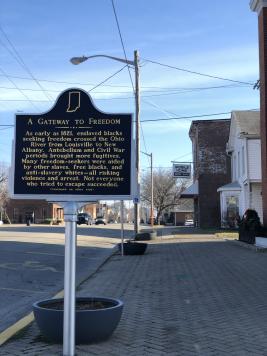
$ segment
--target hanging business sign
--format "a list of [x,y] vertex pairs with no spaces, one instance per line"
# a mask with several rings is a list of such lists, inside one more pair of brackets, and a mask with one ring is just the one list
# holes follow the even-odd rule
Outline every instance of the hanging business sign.
[[132,131],[132,114],[112,114],[99,111],[94,105],[91,98],[85,91],[78,89],[69,89],[60,94],[54,107],[48,112],[41,114],[22,114],[16,115],[15,132],[15,138],[13,150],[13,161],[11,185],[11,194],[13,198],[44,199],[58,201],[88,201],[104,199],[132,199],[135,191],[134,162]]
[[173,165],[173,177],[178,178],[190,178],[191,176],[191,164],[187,164],[175,163]]

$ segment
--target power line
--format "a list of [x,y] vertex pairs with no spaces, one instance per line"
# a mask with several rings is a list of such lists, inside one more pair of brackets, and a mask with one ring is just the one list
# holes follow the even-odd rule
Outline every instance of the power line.
[[[226,85],[207,87],[190,87],[186,88],[182,87],[173,87],[151,86],[146,86],[142,85],[143,90],[144,89],[154,89],[159,90],[157,89],[168,90],[194,90],[223,88],[240,87],[238,86],[233,84],[231,85]],[[88,86],[95,85],[95,83],[73,82],[64,81],[60,81],[44,79],[36,78],[39,82],[43,82],[59,84],[77,85]],[[0,73],[0,76],[4,76],[8,78],[14,79],[29,80],[33,80],[32,78],[20,76],[16,76],[10,75],[8,74],[4,75]],[[104,87],[125,88],[130,88],[128,87],[130,86],[126,85],[105,84]],[[22,90],[35,90],[37,91],[39,89],[26,89],[26,88]],[[54,91],[56,90],[48,89],[43,89],[46,91]],[[246,84],[250,86],[251,86],[251,83],[244,83]],[[242,81],[241,84],[243,84]]]
[[88,91],[90,92],[97,88],[98,87],[102,85],[109,80],[119,73],[126,67],[128,66],[126,65],[124,66],[119,70],[115,72],[115,73],[108,77],[104,80],[95,86],[91,89]]
[[181,68],[174,66],[170,65],[147,59],[143,59],[146,60],[148,62],[162,66],[177,70],[201,76],[203,76],[211,78],[216,79],[233,82],[243,84],[247,84],[253,86],[254,84],[255,83],[241,81],[225,78],[213,75],[207,74]]
[[[124,66],[119,70],[114,73],[110,76],[106,78],[106,79],[102,81],[93,88],[88,91],[90,92],[101,85],[109,80],[122,71],[127,65]],[[34,102],[53,102],[53,100],[31,100]],[[25,100],[8,99],[0,99],[0,101],[23,101]],[[10,88],[8,89],[12,89],[14,88]]]
[[190,153],[185,154],[174,159],[173,161],[183,158],[187,156],[192,155],[192,152],[188,152]]
[[150,164],[149,156],[148,158],[148,156],[146,144],[142,125],[140,122],[141,133],[144,145],[144,149],[145,149],[146,156]]
[[[147,122],[159,121],[180,120],[184,119],[185,120],[192,118],[204,117],[228,114],[231,114],[231,110],[230,112],[224,112],[209,114],[198,115],[192,116],[171,117],[166,118],[154,119],[141,120],[140,122],[146,123]],[[29,101],[32,103],[37,102],[41,103],[45,103],[54,102],[54,100],[31,100],[27,98],[27,100],[23,99],[0,99],[0,102],[24,102]],[[112,98],[98,98],[94,100],[104,100],[127,99],[131,99],[134,97],[121,98],[116,97]],[[168,111],[165,110],[156,105],[151,103],[152,102],[145,101],[146,103],[156,107],[167,115]],[[245,111],[255,111],[259,110],[258,108],[256,109],[245,109]]]
[[39,82],[38,81],[34,76],[27,65],[26,64],[7,35],[1,26],[0,24],[0,30],[1,32],[4,36],[6,40],[9,44],[15,54],[15,56],[9,49],[2,41],[0,42],[2,45],[11,55],[31,77],[36,83],[48,99],[52,99],[51,98],[46,92]]
[[[157,94],[143,95],[141,91],[141,94],[142,98],[147,97],[151,97],[171,95],[175,95],[197,91],[215,89],[228,89],[232,88],[249,87],[246,85],[228,85],[226,86],[222,86],[193,88],[195,87],[189,88],[182,88],[170,89],[170,92],[166,91],[169,90],[166,88],[161,91],[162,90],[147,90],[142,92],[144,93],[148,93],[152,92],[161,93],[162,91],[162,94]],[[106,82],[122,70],[125,66],[117,72],[115,73],[111,76],[106,79],[102,82],[98,84],[93,88],[87,91],[90,92],[99,86]],[[124,92],[104,91],[98,91],[97,94],[128,94],[128,92]],[[20,88],[20,90],[27,91],[40,92],[41,90],[40,89],[28,88]],[[132,96],[130,97],[117,97],[103,98],[100,100],[113,99],[127,99],[132,98]],[[16,90],[16,88],[10,87],[0,86],[0,89],[11,90]],[[45,91],[58,93],[62,92],[60,90],[46,89],[45,90]]]
[[[114,0],[111,0],[112,5],[115,18],[117,26],[118,31],[119,33],[120,39],[124,54],[125,60],[128,61],[126,54],[125,48],[122,36],[118,19],[115,7]],[[129,64],[127,64],[128,71],[131,82],[132,87],[133,91],[134,93],[135,91],[131,74]]]
[[[32,104],[32,105],[35,109],[39,110],[36,106],[31,99],[29,99],[27,95],[20,89],[12,79],[7,76],[6,75],[6,74],[2,68],[0,66],[0,70],[4,76],[8,77],[7,78],[14,86],[27,100],[25,101],[27,101]],[[7,101],[5,100],[0,100],[3,101]]]
[[[166,92],[164,92],[160,94],[142,95],[142,97],[154,97],[163,96],[176,95],[180,94],[187,93],[195,92],[205,90],[217,89],[226,88],[224,87],[205,87],[207,88],[202,88],[188,89],[176,91]],[[244,86],[238,86],[239,88],[242,87],[248,87],[248,85],[246,86],[242,85]],[[235,88],[237,87],[233,87],[231,88]],[[229,88],[228,86],[227,88]]]
[[177,114],[170,111],[164,109],[158,105],[148,100],[144,100],[142,96],[142,99],[141,97],[142,101],[157,109],[161,112],[165,114],[169,119],[170,117],[170,115],[174,116],[178,115]]
[[144,120],[142,121],[143,123],[147,122],[162,121],[179,120],[189,119],[194,118],[199,118],[204,117],[215,116],[222,115],[231,114],[231,112],[220,112],[222,113],[205,114],[189,116],[184,116],[171,118],[153,119]]
[[[215,116],[223,115],[227,115],[231,114],[231,111],[227,112],[224,112],[208,114],[204,114],[187,116],[173,117],[163,118],[153,119],[141,120],[142,123],[152,122],[161,121],[180,120],[196,118],[208,117]],[[8,101],[13,102],[23,102],[28,100],[24,100],[4,99],[0,99],[0,102]],[[247,109],[243,111],[257,111],[260,109],[258,108],[254,109]],[[50,102],[47,100],[34,100],[34,102]]]
[[[154,119],[142,120],[143,123],[149,122],[160,121],[180,120],[184,119],[188,119],[197,118],[206,117],[222,115],[227,115],[232,113],[230,112],[221,112],[221,113],[203,114],[199,115],[185,116],[170,118]],[[248,110],[244,110],[247,111],[255,111],[260,109],[250,109]]]

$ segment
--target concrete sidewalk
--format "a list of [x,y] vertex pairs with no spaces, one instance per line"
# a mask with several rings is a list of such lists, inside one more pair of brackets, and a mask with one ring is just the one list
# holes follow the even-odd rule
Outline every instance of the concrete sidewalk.
[[[267,355],[267,254],[261,253],[209,236],[200,238],[192,235],[188,238],[157,241],[149,243],[147,253],[142,256],[122,256],[115,254],[88,280],[79,288],[78,296],[105,296],[118,298],[124,301],[125,305],[122,320],[110,339],[102,343],[87,345],[76,345],[76,355],[127,356],[156,356],[163,355],[184,356],[199,355],[203,356],[216,355],[250,356]],[[47,343],[40,334],[34,322],[30,327],[0,348],[0,355],[47,355],[62,355],[62,346]]]

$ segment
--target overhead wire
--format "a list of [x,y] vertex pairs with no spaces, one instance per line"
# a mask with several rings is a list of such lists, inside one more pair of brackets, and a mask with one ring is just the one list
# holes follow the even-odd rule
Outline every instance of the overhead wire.
[[[118,18],[114,2],[114,0],[111,0],[111,2],[113,10],[114,15],[116,22],[119,35],[121,44],[123,49],[125,60],[128,61],[125,48],[124,43],[121,32]],[[134,89],[133,81],[130,70],[129,64],[127,62],[127,66],[129,75],[130,78],[133,91],[134,93],[135,91],[135,87]]]
[[0,42],[1,44],[11,55],[20,65],[31,77],[39,87],[47,98],[50,99],[52,99],[51,98],[44,89],[37,79],[36,79],[31,71],[13,44],[0,24],[0,31],[3,35],[10,46],[12,48],[13,52],[1,41]]
[[[223,89],[227,88],[228,89],[244,87],[249,87],[247,86],[235,85],[231,85],[229,86],[204,87],[202,88],[193,88],[175,89],[179,91],[176,91],[172,90],[169,92],[165,89],[161,91],[159,90],[153,91],[155,90],[145,90],[144,93],[148,93],[152,92],[161,93],[162,91],[162,94],[152,94],[148,95],[144,94],[141,92],[140,94],[141,98],[155,97],[159,96],[174,95],[178,95],[180,94],[203,90],[218,89]],[[101,85],[101,86],[106,82],[125,68],[127,66],[125,66],[117,72],[100,83],[96,85],[87,92],[90,92]],[[97,91],[96,94],[128,94],[128,92],[101,91]],[[125,99],[131,99],[134,97],[132,96],[126,96],[124,97],[117,97],[101,98],[97,98],[98,100]],[[41,91],[40,89],[28,88],[19,88],[23,91],[30,91],[37,92]],[[16,90],[16,88],[1,86],[0,85],[0,89],[9,90]],[[62,91],[58,90],[48,89],[50,90],[45,90],[47,91],[56,93],[60,93]]]
[[[111,0],[112,5],[114,14],[116,21],[117,26],[120,38],[121,44],[123,49],[125,60],[128,61],[125,49],[124,43],[121,32],[119,23],[118,18],[115,7],[114,0]],[[129,64],[127,64],[129,75],[130,78],[133,91],[133,94],[136,95],[136,88],[134,88],[133,80],[131,74]],[[140,124],[141,134],[143,141],[146,154],[147,152],[147,151],[145,139],[143,129],[141,123]],[[147,157],[148,159],[148,156]]]
[[[142,120],[143,123],[158,121],[165,121],[176,120],[180,120],[196,118],[208,117],[222,115],[227,115],[232,113],[230,112],[219,112],[221,113],[203,114],[200,115],[184,116],[170,118],[154,119],[152,119]],[[249,110],[244,110],[247,111],[256,111],[260,109],[247,109]]]
[[187,156],[192,155],[192,152],[188,152],[190,153],[187,153],[178,157],[172,160],[174,161],[178,160]]
[[149,164],[150,163],[148,155],[147,150],[145,139],[143,129],[142,124],[140,121],[141,134],[144,146],[144,150],[146,154],[146,156],[148,160]]
[[143,102],[144,102],[164,113],[169,119],[171,114],[172,115],[177,116],[177,114],[172,112],[168,110],[163,109],[163,108],[156,104],[148,100],[143,100],[145,99],[141,98]]
[[[7,77],[5,72],[0,66],[0,73],[1,71],[3,75],[6,76],[6,77],[14,86],[26,99],[26,101],[28,101],[33,106],[35,110],[39,110],[37,106],[33,103],[35,102],[29,98],[17,85],[12,79]],[[8,101],[6,100],[0,100],[3,101]]]
[[[152,86],[148,86],[142,85],[143,90],[144,89],[156,89],[156,92],[158,89],[167,90],[195,90],[223,88],[228,88],[235,87],[235,86],[239,87],[239,86],[232,84],[228,84],[230,85],[226,85],[207,87],[190,87],[186,88],[182,87],[172,87]],[[96,83],[91,83],[64,81],[60,81],[44,79],[36,78],[39,82],[46,82],[56,84],[80,85],[85,86],[94,86],[95,84]],[[27,80],[33,80],[32,78],[20,76],[16,76],[8,74],[4,76],[7,77],[14,79]],[[126,85],[105,84],[104,87],[125,88],[131,88],[127,85]],[[46,91],[54,91],[56,90],[50,89],[43,89]],[[36,89],[30,89],[26,88],[22,90],[38,90]],[[5,75],[0,73],[0,77]],[[247,85],[251,85],[249,82]]]
[[115,76],[122,71],[128,66],[126,65],[124,66],[120,69],[108,77],[104,80],[100,82],[100,83],[96,85],[87,92],[89,92],[93,91],[93,90],[102,85],[109,80]]
[[[26,98],[28,100],[18,99],[0,99],[0,102],[21,102],[28,101],[30,100],[32,103],[37,102],[47,103],[48,102],[54,102],[53,98],[52,100],[32,100],[27,97],[22,91],[20,91]],[[112,78],[123,70],[126,66],[126,65],[108,77],[104,80],[102,81],[93,88],[89,90],[89,92],[93,90],[94,90],[94,88],[98,87]],[[16,89],[21,90],[21,89],[17,87],[15,83],[11,82],[16,86]],[[0,67],[0,72],[1,70],[4,74],[4,72]],[[15,88],[7,88],[10,89],[15,89]]]
[[156,61],[143,58],[145,61],[165,67],[188,73],[197,75],[221,80],[226,81],[243,84],[247,84],[253,86],[254,86],[255,83],[248,82],[231,79],[213,75],[208,74],[190,70],[182,68],[177,67],[172,65],[161,63]]

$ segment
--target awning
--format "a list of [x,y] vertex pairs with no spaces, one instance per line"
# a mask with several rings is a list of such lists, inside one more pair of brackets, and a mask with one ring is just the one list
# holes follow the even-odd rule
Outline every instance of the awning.
[[194,183],[182,192],[180,198],[192,198],[197,197],[199,193],[198,192],[198,181],[195,181]]
[[241,191],[241,187],[239,183],[236,181],[231,183],[230,183],[220,187],[216,190],[219,192],[224,191]]

